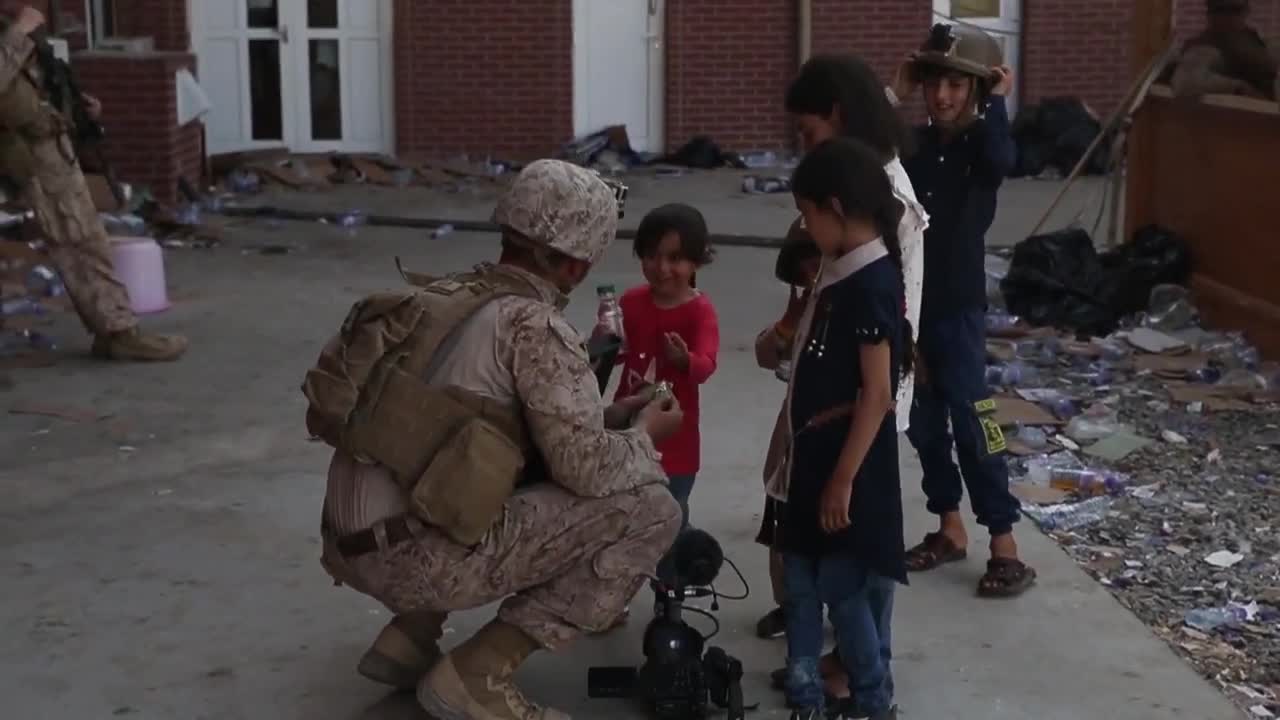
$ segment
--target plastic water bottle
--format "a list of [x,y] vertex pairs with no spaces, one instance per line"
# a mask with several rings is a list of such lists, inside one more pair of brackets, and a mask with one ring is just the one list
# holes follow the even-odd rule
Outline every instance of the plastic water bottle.
[[1083,495],[1097,495],[1116,494],[1122,491],[1129,483],[1128,477],[1121,473],[1100,471],[1086,468],[1049,467],[1049,485],[1055,489],[1078,492]]
[[27,297],[22,297],[0,302],[0,316],[33,315],[42,315],[46,314],[46,310],[43,305],[31,298]]
[[1024,506],[1024,512],[1033,518],[1045,531],[1069,531],[1092,524],[1101,520],[1107,515],[1111,506],[1111,497],[1099,496],[1079,503],[1044,506]]
[[57,272],[45,265],[36,265],[28,273],[25,279],[25,283],[28,293],[35,297],[56,297],[65,294],[65,288]]
[[596,332],[601,333],[606,333],[617,337],[625,341],[622,312],[617,299],[615,287],[611,285],[602,285],[597,288],[598,303]]
[[1007,332],[1011,330],[1019,323],[1020,317],[1006,313],[991,313],[986,315],[985,320],[985,326],[988,333],[992,333]]

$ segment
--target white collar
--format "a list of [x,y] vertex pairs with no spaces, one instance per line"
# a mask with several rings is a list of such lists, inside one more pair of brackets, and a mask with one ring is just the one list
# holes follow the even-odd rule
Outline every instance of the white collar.
[[888,250],[882,238],[876,240],[858,247],[842,256],[835,259],[828,259],[823,266],[817,289],[820,290],[846,278],[872,263],[888,255]]

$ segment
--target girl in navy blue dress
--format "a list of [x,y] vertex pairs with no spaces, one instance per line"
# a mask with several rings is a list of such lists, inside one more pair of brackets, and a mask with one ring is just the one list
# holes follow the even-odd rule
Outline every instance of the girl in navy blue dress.
[[836,635],[840,659],[850,679],[850,697],[836,709],[838,718],[894,718],[890,631],[895,585],[906,581],[895,408],[899,380],[910,371],[912,353],[897,232],[904,210],[876,153],[860,141],[842,138],[825,141],[806,156],[794,173],[792,190],[806,227],[840,280],[816,287],[817,299],[812,319],[796,339],[800,348],[787,401],[792,436],[789,481],[775,540],[784,557],[788,651],[787,692],[795,720],[821,719],[825,711],[824,684],[818,666],[823,647],[822,609],[826,606]]

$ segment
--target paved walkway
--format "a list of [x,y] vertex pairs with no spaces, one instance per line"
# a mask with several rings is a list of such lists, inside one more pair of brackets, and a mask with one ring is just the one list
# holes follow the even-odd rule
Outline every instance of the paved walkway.
[[[317,525],[327,453],[305,439],[299,382],[322,342],[357,296],[396,283],[393,256],[414,268],[444,270],[491,257],[497,239],[479,234],[432,242],[420,234],[367,228],[352,238],[326,226],[292,224],[273,230],[257,224],[243,228],[220,250],[167,253],[175,309],[147,324],[190,333],[193,354],[176,366],[99,366],[82,357],[88,346],[68,317],[56,327],[71,355],[54,368],[14,372],[17,388],[0,394],[0,410],[35,403],[87,409],[109,418],[87,421],[5,414],[0,439],[0,589],[0,663],[4,718],[397,720],[422,717],[406,698],[391,697],[354,674],[354,663],[388,616],[369,600],[330,585],[318,564]],[[1238,717],[1234,709],[1049,541],[1024,522],[1019,539],[1042,578],[1038,588],[1020,600],[983,602],[972,596],[984,552],[977,533],[971,561],[919,579],[900,592],[895,627],[896,671],[904,717],[932,720],[1145,720],[1159,718],[1226,720]],[[753,638],[753,621],[770,607],[764,551],[752,543],[761,503],[759,463],[783,387],[771,376],[752,367],[750,339],[780,309],[784,291],[771,281],[772,253],[730,248],[699,278],[719,308],[724,336],[720,369],[704,393],[705,466],[693,496],[694,520],[717,535],[753,585],[749,601],[722,603],[723,634],[714,641],[745,661],[747,700],[763,704],[751,717],[784,717],[778,697],[767,689],[767,672],[782,662],[783,643]],[[638,606],[632,625],[609,637],[583,641],[564,656],[537,657],[519,676],[534,696],[585,718],[643,718],[626,704],[586,700],[586,667],[637,662],[645,610]],[[617,247],[588,282],[635,283],[640,276],[627,248]],[[910,538],[927,530],[912,452],[904,465]],[[486,609],[453,618],[446,641],[457,642],[490,616]],[[590,285],[578,291],[570,315],[584,324],[593,312]],[[270,257],[240,248],[265,242],[297,244],[297,253]],[[769,222],[785,228],[788,218],[775,209]],[[726,577],[722,588],[733,595],[736,581]]]

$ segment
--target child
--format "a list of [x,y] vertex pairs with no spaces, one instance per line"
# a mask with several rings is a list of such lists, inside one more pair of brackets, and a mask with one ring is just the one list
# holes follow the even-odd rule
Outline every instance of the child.
[[[620,300],[627,348],[620,360],[623,367],[616,398],[630,397],[654,382],[668,381],[685,417],[681,430],[658,446],[664,468],[670,479],[670,490],[683,509],[685,528],[689,517],[688,502],[700,464],[699,387],[715,372],[719,345],[719,332],[716,312],[709,298],[696,289],[696,271],[714,259],[705,220],[699,211],[685,204],[670,204],[655,209],[642,219],[635,236],[634,251],[640,262],[647,284],[627,291]],[[671,580],[672,558],[666,557],[658,569],[660,578]]]
[[890,667],[890,629],[895,583],[906,581],[895,414],[897,386],[912,364],[911,331],[903,311],[902,257],[896,233],[904,210],[875,150],[860,142],[841,137],[821,144],[802,160],[793,177],[792,190],[806,227],[826,259],[826,268],[816,287],[810,322],[801,324],[787,406],[791,450],[783,510],[774,540],[784,556],[788,651],[787,690],[793,720],[824,718],[826,700],[819,664],[823,643],[823,606],[828,607],[851,694],[841,705],[837,718],[896,718]]
[[[819,274],[821,263],[821,254],[809,233],[804,229],[802,221],[797,219],[790,228],[780,251],[775,270],[775,276],[790,287],[788,304],[782,318],[757,335],[755,348],[757,363],[761,368],[777,372],[784,368],[789,371],[792,341],[808,301],[810,291]],[[773,597],[776,607],[759,620],[756,628],[758,636],[765,640],[785,635],[784,594],[781,556],[773,547],[774,528],[780,512],[780,500],[767,494],[761,528],[755,540],[770,549],[769,568]],[[770,484],[770,478],[780,470],[786,446],[785,435],[785,419],[781,414],[775,424],[765,462],[764,475],[766,487]],[[780,689],[784,674],[774,673],[775,683]]]
[[[912,144],[909,132],[890,102],[884,87],[872,69],[861,59],[848,55],[821,55],[806,62],[788,90],[785,106],[796,124],[806,150],[831,138],[842,136],[861,140],[875,151],[890,179],[895,195],[905,208],[897,233],[902,252],[906,290],[905,316],[913,329],[919,320],[924,272],[923,234],[929,223],[928,215],[917,198],[900,159],[911,152]],[[898,386],[897,426],[900,433],[908,430],[914,394],[914,378],[909,374]],[[766,615],[758,625],[758,635],[767,630],[782,634],[782,610],[778,608]],[[845,679],[836,675],[831,681],[835,688],[843,687]],[[837,670],[839,665],[825,658],[824,667]]]
[[[908,173],[936,222],[924,233],[927,257],[918,350],[930,379],[918,395],[908,435],[920,458],[929,511],[940,516],[940,527],[907,553],[911,571],[924,571],[966,558],[967,534],[959,512],[963,476],[978,523],[989,529],[991,558],[976,590],[983,597],[1006,597],[1020,594],[1033,584],[1037,573],[1020,560],[1012,531],[1021,507],[1010,491],[1002,433],[989,414],[994,409],[985,380],[985,237],[996,211],[998,189],[1016,160],[1004,98],[1014,83],[996,40],[976,29],[942,24],[935,26],[922,49],[898,73],[893,94],[904,97],[920,82],[931,125],[918,129],[919,153],[906,163]],[[960,471],[952,460],[953,435]]]

